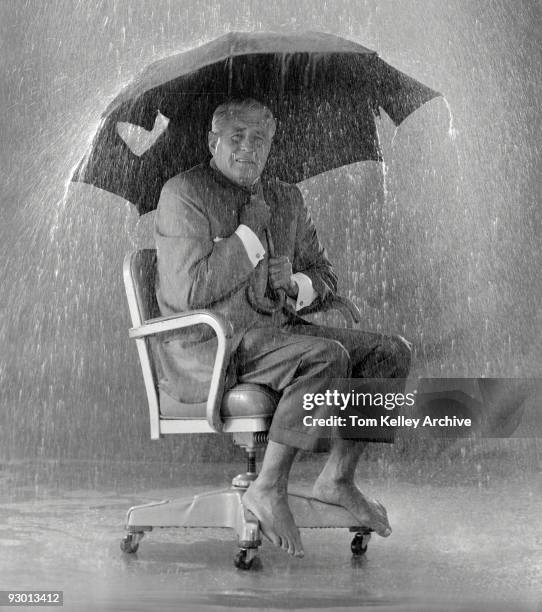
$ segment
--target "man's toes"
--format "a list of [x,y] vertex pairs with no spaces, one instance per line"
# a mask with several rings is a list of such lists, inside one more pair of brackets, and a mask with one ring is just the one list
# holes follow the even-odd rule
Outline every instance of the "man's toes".
[[381,515],[377,519],[383,531],[389,530],[391,534],[391,528],[389,522],[386,509],[381,503],[375,500],[375,505],[379,515]]
[[291,548],[291,540],[289,537],[285,536],[282,539],[282,548],[285,552],[289,553]]
[[293,553],[295,557],[300,558],[304,557],[304,552],[302,543],[300,537],[293,539],[292,542]]
[[392,531],[391,527],[388,525],[379,524],[377,528],[375,528],[376,533],[382,537],[387,537],[391,535]]
[[279,548],[282,547],[282,541],[280,537],[276,534],[272,532],[268,534],[263,534],[268,537],[272,544]]
[[283,549],[289,554],[293,556],[295,553],[295,547],[291,538],[285,538],[284,540],[284,544]]
[[293,540],[289,540],[288,542],[287,553],[293,556],[295,555],[295,548]]
[[297,557],[299,556],[299,552],[300,550],[298,546],[292,541],[288,550],[288,553],[292,556]]
[[379,519],[378,518],[378,523],[381,527],[383,529],[391,529],[391,526],[387,518],[388,517],[383,517]]
[[283,544],[282,548],[286,551],[292,556],[300,558],[304,556],[303,548],[301,542],[293,535],[287,539],[285,537],[283,540]]
[[294,542],[292,542],[289,549],[289,554],[297,558],[299,558],[303,557],[303,552],[302,547]]

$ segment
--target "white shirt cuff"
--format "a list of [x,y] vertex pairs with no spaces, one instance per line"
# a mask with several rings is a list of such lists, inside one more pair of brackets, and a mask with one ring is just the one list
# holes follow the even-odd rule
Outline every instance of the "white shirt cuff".
[[256,267],[260,261],[264,259],[266,251],[260,240],[259,240],[257,236],[248,226],[242,224],[237,227],[235,232],[242,241],[248,256],[253,266]]
[[297,300],[294,305],[294,300],[291,298],[288,299],[289,303],[293,306],[295,305],[295,310],[297,311],[307,307],[315,300],[318,294],[313,288],[312,281],[308,276],[299,272],[292,275],[292,280],[294,280],[298,286],[298,295]]

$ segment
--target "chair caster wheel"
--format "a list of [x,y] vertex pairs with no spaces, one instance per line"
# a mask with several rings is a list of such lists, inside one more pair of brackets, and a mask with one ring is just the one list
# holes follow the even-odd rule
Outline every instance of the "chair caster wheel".
[[371,536],[369,531],[365,532],[360,532],[356,533],[351,543],[351,551],[354,556],[361,556],[365,554],[367,550],[369,540]]
[[255,559],[256,561],[257,548],[251,548],[247,549],[242,547],[235,556],[234,559],[234,564],[236,568],[243,570],[250,570],[253,566]]
[[135,553],[138,549],[139,543],[143,536],[143,533],[136,532],[127,534],[120,542],[120,548],[122,552],[131,554]]

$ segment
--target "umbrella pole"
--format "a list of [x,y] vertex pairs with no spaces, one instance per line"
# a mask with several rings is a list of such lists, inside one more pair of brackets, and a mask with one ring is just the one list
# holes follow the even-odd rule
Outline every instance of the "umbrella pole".
[[[273,326],[280,327],[282,320],[282,311],[285,306],[286,302],[286,292],[282,289],[276,290],[278,299],[272,314],[272,320]],[[269,257],[275,257],[275,253],[274,244],[272,239],[271,234],[268,228],[266,228],[265,231],[266,238],[268,243]]]

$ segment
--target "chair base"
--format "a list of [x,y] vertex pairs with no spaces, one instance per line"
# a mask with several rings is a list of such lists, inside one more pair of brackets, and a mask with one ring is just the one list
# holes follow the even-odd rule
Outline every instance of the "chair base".
[[[155,528],[180,527],[221,528],[230,528],[235,530],[240,551],[236,558],[235,565],[242,569],[249,569],[255,556],[257,549],[261,544],[261,533],[258,519],[242,505],[242,498],[246,489],[232,486],[231,488],[213,491],[187,498],[160,501],[132,507],[127,512],[126,528],[129,532],[121,545],[123,552],[135,552],[144,533]],[[351,549],[354,555],[365,554],[372,529],[360,525],[358,520],[342,507],[321,502],[300,492],[289,492],[288,502],[297,526],[301,528],[346,528],[356,533]]]

